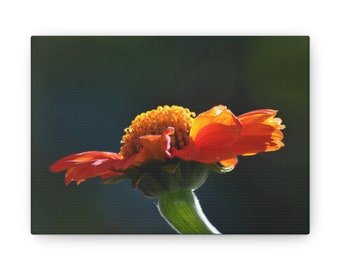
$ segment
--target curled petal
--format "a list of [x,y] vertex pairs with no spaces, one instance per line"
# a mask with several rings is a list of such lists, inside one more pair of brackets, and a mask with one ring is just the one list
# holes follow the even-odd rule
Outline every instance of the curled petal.
[[133,157],[130,157],[133,159],[132,164],[134,166],[139,166],[144,163],[148,161],[153,159],[164,160],[171,155],[169,151],[170,149],[170,144],[171,140],[170,135],[174,134],[174,127],[168,127],[163,133],[162,135],[148,135],[140,137],[140,141],[143,147],[142,150]]
[[217,123],[232,127],[239,130],[241,129],[241,125],[238,119],[237,118],[226,106],[219,105],[214,107],[207,111],[200,114],[195,118],[192,126],[190,132],[190,136],[194,141],[195,139],[198,134],[204,127],[213,123]]
[[233,152],[237,155],[254,155],[258,153],[263,152],[274,151],[279,149],[284,145],[282,141],[283,137],[281,130],[285,128],[285,126],[281,124],[281,118],[274,118],[277,112],[278,111],[272,110],[263,109],[249,112],[238,117],[238,118],[242,124],[242,128],[239,140],[235,143],[232,147]]

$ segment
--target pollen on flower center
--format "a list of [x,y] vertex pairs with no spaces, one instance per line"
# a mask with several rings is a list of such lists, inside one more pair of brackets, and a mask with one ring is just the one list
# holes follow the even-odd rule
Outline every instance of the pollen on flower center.
[[188,109],[178,106],[172,105],[174,106],[159,106],[158,108],[139,115],[134,119],[129,127],[124,130],[126,134],[123,137],[121,142],[124,144],[121,148],[121,153],[126,159],[139,152],[142,148],[139,138],[146,135],[160,135],[169,127],[174,127],[175,131],[174,135],[171,136],[171,146],[180,149],[189,144],[189,133],[195,114]]

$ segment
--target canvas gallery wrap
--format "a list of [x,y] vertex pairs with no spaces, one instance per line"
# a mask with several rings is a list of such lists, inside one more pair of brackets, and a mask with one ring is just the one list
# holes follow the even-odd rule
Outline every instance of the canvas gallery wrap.
[[309,233],[309,36],[68,36],[32,36],[31,41],[31,233],[38,234],[304,234]]

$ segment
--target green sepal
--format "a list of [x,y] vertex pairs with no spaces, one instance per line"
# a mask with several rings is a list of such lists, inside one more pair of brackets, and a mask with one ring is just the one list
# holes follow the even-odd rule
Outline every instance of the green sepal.
[[167,189],[164,188],[154,177],[147,172],[148,173],[145,173],[137,179],[136,186],[137,187],[142,191],[142,193],[149,197],[153,197],[162,195],[163,194],[167,193]]
[[167,172],[171,173],[175,173],[176,170],[180,164],[179,160],[178,162],[168,164],[161,166],[161,169]]
[[176,192],[180,190],[194,190],[200,187],[207,179],[209,171],[205,164],[189,161],[185,161],[177,159],[172,159],[164,163],[163,161],[155,160],[150,161],[139,167],[129,169],[124,172],[131,180],[132,187],[140,189],[147,197],[158,197],[170,192]]

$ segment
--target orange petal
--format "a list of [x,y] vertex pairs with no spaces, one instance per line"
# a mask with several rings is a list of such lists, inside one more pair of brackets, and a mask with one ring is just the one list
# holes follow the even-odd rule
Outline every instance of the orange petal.
[[106,158],[115,160],[122,159],[122,156],[116,153],[107,152],[91,151],[87,151],[89,152],[85,152],[74,154],[69,155],[59,160],[50,166],[50,170],[53,172],[59,172],[69,168],[72,164],[84,162],[93,160]]
[[65,179],[65,183],[68,184],[72,181],[77,181],[77,182],[82,179],[86,179],[95,177],[99,176],[108,172],[112,166],[112,161],[108,159],[95,159],[97,160],[93,160],[74,164],[71,168],[67,171]]
[[132,162],[132,166],[139,166],[144,163],[148,161],[153,159],[164,160],[168,157],[170,157],[170,144],[171,140],[170,135],[174,134],[174,127],[168,127],[163,133],[162,135],[148,135],[140,137],[140,141],[143,147],[141,151],[135,155],[135,157]]
[[219,105],[214,107],[207,111],[200,114],[194,119],[193,124],[190,130],[190,137],[194,140],[201,129],[208,125],[212,123],[218,123],[226,125],[235,127],[235,129],[240,129],[241,125],[239,121],[236,117],[226,106]]
[[278,111],[264,109],[250,112],[242,115],[238,117],[242,124],[242,127],[240,139],[233,145],[232,149],[236,155],[254,155],[258,153],[263,152],[274,151],[279,149],[284,145],[281,141],[283,138],[283,134],[280,130],[285,128],[285,126],[281,124],[281,118],[274,118],[277,112]]
[[276,115],[278,111],[276,110],[264,109],[260,109],[262,110],[257,110],[246,113],[239,116],[238,117],[238,118],[242,124],[242,126],[247,126],[253,124],[263,123],[273,127],[279,130],[281,130],[285,128],[285,126],[281,124],[282,120],[279,118],[274,118]]
[[174,148],[171,151],[173,157],[177,157],[187,161],[194,161],[202,163],[207,164],[218,162],[220,162],[223,166],[228,167],[234,166],[237,162],[237,158],[234,154],[234,153],[229,150],[217,152],[211,151],[211,149],[204,148],[200,148],[195,145],[193,143],[188,145],[182,149],[178,150]]
[[230,168],[236,166],[237,162],[238,164],[238,160],[237,157],[234,155],[230,156],[230,157],[219,162],[219,163],[225,167]]
[[92,151],[69,155],[59,160],[50,166],[50,170],[54,172],[59,172],[67,169],[65,176],[65,184],[69,184],[71,181],[75,181],[79,184],[89,178],[100,176],[104,177],[104,176],[108,175],[113,171],[122,171],[129,167],[134,157],[132,157],[129,159],[125,159],[120,155],[116,153],[104,152]]
[[172,149],[172,155],[181,158],[185,160],[190,160],[203,163],[210,163],[219,162],[225,160],[236,158],[230,149],[231,147],[239,137],[239,130],[233,126],[228,126],[218,123],[212,123],[205,126],[200,130],[196,136],[195,140],[187,146],[180,150]]
[[199,148],[194,145],[194,143],[192,143],[179,150],[175,148],[171,148],[171,153],[172,157],[177,157],[187,161],[194,161],[201,162],[200,159],[201,158],[200,155],[201,153]]
[[205,126],[198,132],[194,141],[195,145],[196,145],[200,148],[204,148],[209,149],[212,151],[228,150],[230,146],[234,144],[237,139],[238,141],[240,129],[239,126],[235,125],[228,126],[223,124],[217,123],[212,123]]

